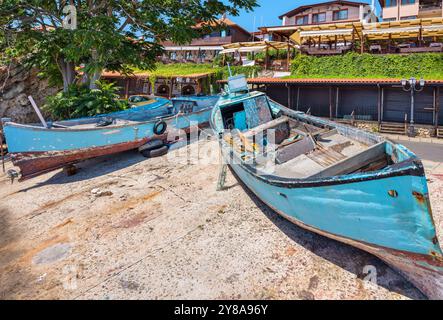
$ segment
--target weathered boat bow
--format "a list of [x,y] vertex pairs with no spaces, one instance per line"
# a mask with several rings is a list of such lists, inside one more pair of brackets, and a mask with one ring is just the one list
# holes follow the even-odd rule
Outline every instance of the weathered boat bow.
[[222,153],[238,179],[274,211],[301,227],[364,250],[380,258],[399,271],[431,299],[443,299],[443,254],[438,241],[431,209],[425,171],[419,158],[405,147],[375,134],[288,109],[269,99],[264,93],[247,91],[237,78],[233,86],[244,88],[230,93],[220,99],[213,111],[210,124],[218,135]]

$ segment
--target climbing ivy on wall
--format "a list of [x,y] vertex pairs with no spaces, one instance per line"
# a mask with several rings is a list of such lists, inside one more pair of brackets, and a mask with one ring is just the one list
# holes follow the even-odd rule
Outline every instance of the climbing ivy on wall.
[[[220,87],[217,81],[229,78],[229,72],[228,67],[224,67],[214,66],[210,64],[168,64],[170,65],[157,64],[156,70],[152,71],[146,71],[138,69],[132,70],[136,73],[145,73],[149,79],[152,87],[154,87],[157,78],[173,78],[177,76],[185,77],[189,75],[200,73],[207,73],[209,74],[208,78],[204,79],[201,84],[203,93],[210,94],[211,84],[215,93],[219,92]],[[246,67],[242,66],[232,66],[231,71],[233,75],[244,74],[248,77],[252,77],[257,76],[261,68],[260,66],[250,66]]]
[[318,57],[303,55],[298,55],[292,60],[291,69],[292,73],[291,77],[300,78],[308,77],[313,78],[407,78],[412,77],[430,79],[443,79],[443,54],[439,53],[426,53],[403,55],[395,54],[381,55],[367,54],[349,53],[344,55],[322,57]]

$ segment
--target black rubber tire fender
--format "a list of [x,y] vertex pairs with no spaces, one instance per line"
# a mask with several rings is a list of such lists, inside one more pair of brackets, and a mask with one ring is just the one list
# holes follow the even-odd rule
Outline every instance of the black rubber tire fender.
[[153,130],[154,134],[158,135],[162,135],[166,130],[167,129],[167,125],[165,121],[161,120],[158,120],[154,125]]
[[166,145],[165,145],[158,148],[153,149],[143,150],[141,153],[144,157],[149,158],[157,157],[162,156],[168,153],[169,147]]
[[164,147],[164,141],[163,141],[159,139],[156,139],[148,141],[146,144],[145,144],[141,146],[138,148],[139,152],[141,152],[145,150],[150,150],[162,147],[163,145]]

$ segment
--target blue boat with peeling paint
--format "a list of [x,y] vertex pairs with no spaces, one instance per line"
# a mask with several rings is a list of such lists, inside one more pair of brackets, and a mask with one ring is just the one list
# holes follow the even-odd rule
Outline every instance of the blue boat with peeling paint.
[[14,164],[20,168],[21,180],[33,177],[90,158],[124,151],[141,147],[154,140],[158,140],[165,144],[173,143],[177,136],[177,131],[183,130],[188,131],[191,125],[202,127],[207,126],[212,109],[219,97],[215,96],[190,96],[183,98],[175,98],[171,101],[163,98],[157,97],[129,109],[118,112],[87,118],[75,119],[50,123],[47,129],[41,125],[28,125],[15,123],[6,119],[2,119],[3,126],[9,153]]
[[443,254],[438,241],[432,215],[426,178],[422,163],[413,153],[403,146],[387,140],[380,136],[351,127],[308,115],[287,108],[273,101],[262,92],[248,92],[243,84],[243,90],[237,90],[221,97],[214,109],[211,118],[211,126],[218,136],[223,156],[238,179],[268,206],[287,219],[304,228],[362,249],[377,256],[398,270],[430,298],[443,299]]

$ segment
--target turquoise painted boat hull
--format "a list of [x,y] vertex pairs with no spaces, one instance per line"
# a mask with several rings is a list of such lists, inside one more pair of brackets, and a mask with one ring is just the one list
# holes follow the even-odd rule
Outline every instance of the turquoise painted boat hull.
[[[223,125],[221,121],[219,110],[247,100],[248,95],[223,97],[214,109],[210,124],[220,138],[220,146],[226,162],[241,183],[277,213],[301,227],[331,238],[360,248],[377,256],[395,268],[419,288],[424,294],[433,299],[443,299],[443,253],[438,242],[429,199],[429,194],[423,164],[413,153],[403,146],[386,140],[379,136],[353,128],[291,110],[268,100],[274,115],[281,114],[305,123],[327,126],[337,129],[341,133],[384,146],[384,152],[396,159],[396,163],[379,170],[339,175],[301,179],[280,176],[257,169],[255,164],[247,161],[222,138]],[[264,94],[250,93],[249,98],[254,98]]]
[[[159,98],[156,103],[129,109],[119,112],[88,118],[76,119],[57,122],[57,127],[45,128],[41,126],[19,124],[8,121],[3,121],[4,133],[13,164],[20,168],[21,174],[20,181],[90,158],[138,148],[152,140],[161,140],[165,143],[171,143],[175,141],[168,141],[168,134],[180,130],[189,130],[191,124],[203,127],[208,125],[212,107],[207,105],[201,105],[194,103],[193,108],[189,109],[184,113],[179,110],[181,105],[171,103],[168,99]],[[102,127],[93,125],[104,118],[116,119],[114,124]],[[167,128],[165,132],[156,135],[155,128],[160,122],[164,122]],[[217,97],[207,97],[208,100],[214,101]],[[192,102],[192,97],[187,97],[188,101]]]

